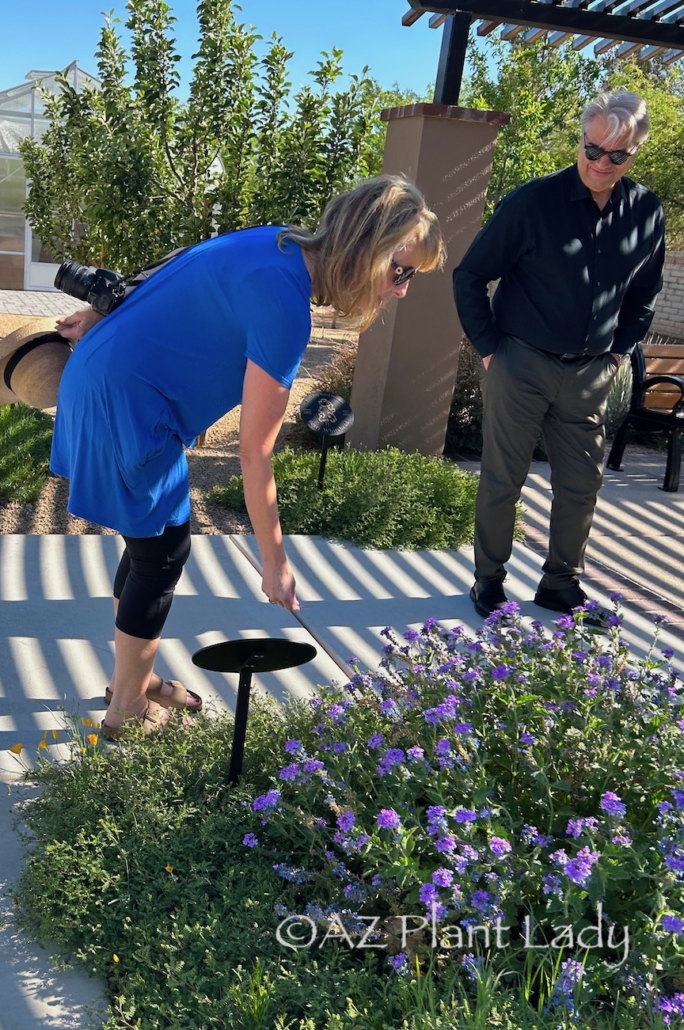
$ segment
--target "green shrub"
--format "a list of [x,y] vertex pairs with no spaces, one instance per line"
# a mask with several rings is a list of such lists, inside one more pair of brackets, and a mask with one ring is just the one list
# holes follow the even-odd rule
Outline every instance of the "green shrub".
[[[432,620],[396,641],[388,629],[384,666],[377,675],[355,674],[351,683],[278,708],[256,696],[251,710],[243,781],[237,789],[226,785],[232,726],[229,716],[199,717],[190,733],[177,720],[156,740],[133,730],[119,748],[103,748],[87,727],[73,734],[73,761],[57,767],[44,760],[31,775],[43,788],[21,807],[31,846],[16,897],[20,921],[43,941],[54,940],[107,982],[114,1014],[106,1026],[147,1030],[461,1030],[619,1030],[662,1029],[660,1005],[680,1012],[684,857],[684,743],[680,688],[665,657],[655,651],[639,666],[630,665],[616,625],[608,638],[587,634],[580,619],[561,618],[552,637],[504,612],[475,636],[439,629]],[[615,970],[602,965],[621,949],[523,949],[516,929],[530,916],[536,944],[548,943],[550,924],[571,924],[576,932],[595,923],[597,904],[603,904],[604,941],[611,922],[633,933],[627,961]],[[508,949],[485,948],[483,925],[494,927],[500,911]],[[369,947],[360,949],[360,916],[380,917]],[[473,946],[455,947],[455,926],[479,925]],[[403,945],[398,916],[428,917],[408,921]],[[431,910],[434,899],[437,933],[432,946]]]
[[[273,455],[273,467],[277,485],[282,528],[285,534],[317,534],[330,538],[344,539],[361,546],[384,548],[455,548],[472,540],[477,477],[440,458],[428,458],[416,453],[408,454],[392,448],[377,452],[363,452],[348,448],[341,452],[329,452],[323,490],[317,488],[319,457],[317,453],[286,449]],[[209,495],[212,501],[239,511],[245,511],[242,477],[232,477],[227,486],[214,488]]]
[[17,402],[17,404],[0,406],[0,501],[32,502],[36,500],[47,480],[53,425],[52,419],[46,414]]

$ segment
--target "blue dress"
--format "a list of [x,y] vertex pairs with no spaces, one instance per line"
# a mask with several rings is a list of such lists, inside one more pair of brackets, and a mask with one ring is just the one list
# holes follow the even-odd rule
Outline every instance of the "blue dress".
[[289,242],[281,251],[276,240],[280,227],[266,226],[218,236],[185,252],[136,289],[120,307],[90,330],[76,347],[65,368],[60,384],[50,466],[53,472],[70,480],[69,512],[132,537],[160,536],[167,526],[180,525],[190,518],[189,480],[184,448],[240,401],[248,358],[285,387],[291,387],[310,336],[310,278],[299,246]]

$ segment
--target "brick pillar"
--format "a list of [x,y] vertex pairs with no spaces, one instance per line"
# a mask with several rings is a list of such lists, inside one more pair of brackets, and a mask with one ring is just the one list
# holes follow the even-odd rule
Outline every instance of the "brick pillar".
[[452,295],[452,271],[480,228],[498,128],[509,121],[508,114],[432,104],[420,104],[381,112],[389,124],[382,172],[407,174],[421,188],[431,209],[438,215],[448,252],[445,270],[415,277],[404,300],[391,300],[378,320],[360,338],[351,402],[356,421],[346,436],[350,445],[371,450],[391,446],[428,455],[442,453],[456,374],[461,331]]

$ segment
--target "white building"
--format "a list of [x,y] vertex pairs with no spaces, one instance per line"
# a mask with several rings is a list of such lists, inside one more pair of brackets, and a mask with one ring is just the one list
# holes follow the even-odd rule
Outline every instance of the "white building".
[[[61,89],[56,81],[57,71],[29,71],[24,83],[0,92],[0,289],[26,290],[44,290],[52,288],[57,266],[39,240],[33,233],[23,214],[22,207],[27,194],[27,183],[19,148],[20,142],[30,135],[39,140],[49,124],[44,116],[44,103],[37,87],[56,93]],[[75,89],[80,90],[85,83],[99,84],[99,80],[81,69],[74,60],[63,74]]]

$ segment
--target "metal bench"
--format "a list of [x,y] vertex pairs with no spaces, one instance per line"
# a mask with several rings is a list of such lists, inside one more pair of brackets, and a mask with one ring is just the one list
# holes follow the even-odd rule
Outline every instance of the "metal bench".
[[631,356],[632,386],[630,409],[617,432],[606,463],[608,468],[617,471],[622,471],[621,461],[628,438],[631,433],[662,433],[668,438],[667,464],[662,490],[669,492],[677,492],[679,487],[682,453],[682,435],[684,431],[684,343],[645,343],[637,346]]

